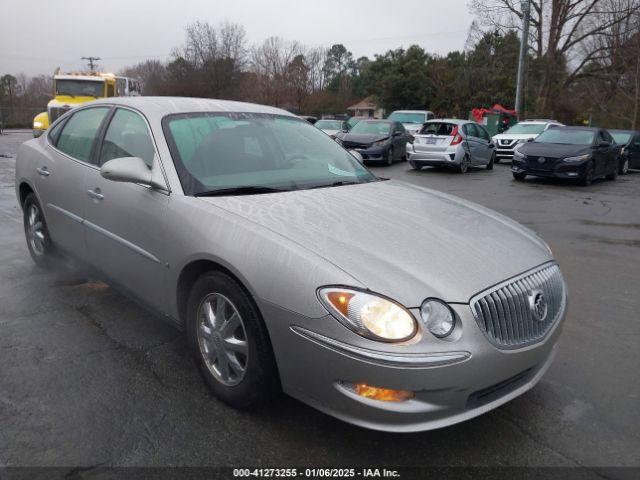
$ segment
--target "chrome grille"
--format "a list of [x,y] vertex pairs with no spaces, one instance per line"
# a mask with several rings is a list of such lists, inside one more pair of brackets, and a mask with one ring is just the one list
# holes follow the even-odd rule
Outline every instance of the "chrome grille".
[[[555,264],[547,264],[494,287],[473,297],[470,303],[473,314],[480,328],[488,339],[497,347],[506,349],[517,348],[534,343],[543,338],[564,312],[566,301],[565,286],[559,267]],[[534,317],[532,302],[537,293],[541,293],[546,301],[546,315],[541,321]]]

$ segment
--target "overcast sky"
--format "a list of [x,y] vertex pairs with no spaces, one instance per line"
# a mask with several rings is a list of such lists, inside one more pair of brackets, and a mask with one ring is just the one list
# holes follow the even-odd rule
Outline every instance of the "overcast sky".
[[110,0],[106,2],[83,0],[0,0],[0,73],[51,74],[58,65],[64,70],[83,69],[82,56],[100,56],[102,71],[116,71],[123,67],[148,58],[168,59],[173,48],[183,43],[185,25],[196,20],[207,21],[214,24],[226,20],[243,24],[250,43],[258,43],[271,36],[278,36],[312,46],[343,43],[356,57],[381,53],[393,48],[418,44],[431,53],[445,53],[463,48],[472,18],[467,7],[467,0],[230,0]]

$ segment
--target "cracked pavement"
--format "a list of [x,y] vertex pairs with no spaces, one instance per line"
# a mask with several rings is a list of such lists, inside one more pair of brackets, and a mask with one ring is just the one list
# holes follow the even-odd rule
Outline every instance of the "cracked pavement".
[[[399,435],[369,431],[340,422],[285,396],[261,411],[237,412],[213,398],[199,377],[181,333],[111,289],[70,267],[52,273],[38,270],[28,255],[13,187],[15,149],[31,134],[8,132],[0,137],[0,465],[19,466],[176,466],[394,465],[399,466],[584,466],[586,478],[624,478],[624,470],[602,472],[601,466],[640,466],[640,350],[637,343],[640,336],[640,171],[614,182],[598,182],[587,188],[554,181],[530,180],[523,184],[512,182],[508,166],[498,164],[493,171],[475,170],[465,176],[433,169],[414,172],[404,163],[374,169],[376,173],[455,194],[506,214],[538,232],[550,244],[562,268],[571,293],[569,311],[556,362],[535,389],[500,408],[463,424],[431,432]],[[476,239],[492,249],[491,239]]]

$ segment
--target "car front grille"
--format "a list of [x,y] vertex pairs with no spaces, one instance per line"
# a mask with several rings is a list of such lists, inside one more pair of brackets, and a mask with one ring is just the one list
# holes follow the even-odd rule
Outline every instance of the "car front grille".
[[515,145],[517,141],[517,139],[511,140],[513,139],[500,139],[498,142],[499,145],[505,147],[511,147]]
[[473,297],[470,303],[471,308],[478,325],[490,342],[499,348],[506,349],[519,348],[540,341],[563,314],[566,304],[565,285],[559,267],[555,264],[547,264],[492,288]]
[[357,148],[364,149],[368,148],[371,144],[356,143],[358,142],[343,141],[343,147],[347,149],[353,149]]

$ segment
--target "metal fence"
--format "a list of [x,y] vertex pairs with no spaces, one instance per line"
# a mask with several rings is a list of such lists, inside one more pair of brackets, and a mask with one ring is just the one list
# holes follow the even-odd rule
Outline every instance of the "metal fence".
[[0,123],[3,128],[31,128],[34,117],[40,113],[46,111],[46,106],[39,107],[27,106],[14,106],[0,105]]

